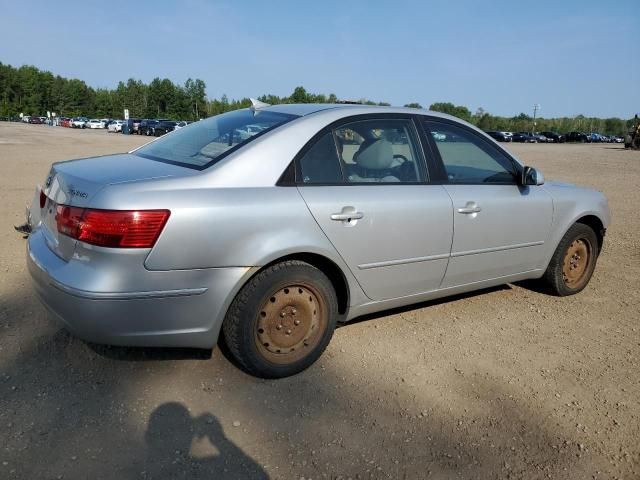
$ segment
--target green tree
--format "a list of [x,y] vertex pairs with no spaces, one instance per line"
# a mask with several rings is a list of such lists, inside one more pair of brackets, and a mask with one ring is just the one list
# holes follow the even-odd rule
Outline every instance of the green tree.
[[466,107],[462,106],[457,106],[449,102],[439,102],[437,103],[433,103],[429,108],[429,110],[435,111],[448,114],[459,118],[469,122],[471,121],[471,114],[470,110]]
[[184,89],[189,101],[189,109],[193,119],[196,119],[200,118],[202,109],[206,104],[206,86],[205,82],[199,79],[193,80],[189,77],[185,83]]
[[299,86],[294,89],[294,91],[290,97],[289,96],[290,103],[310,103],[309,97],[306,91],[303,86]]

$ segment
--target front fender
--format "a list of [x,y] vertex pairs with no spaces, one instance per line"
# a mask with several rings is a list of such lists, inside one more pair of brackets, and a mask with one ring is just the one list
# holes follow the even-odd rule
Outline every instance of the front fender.
[[599,219],[605,229],[609,227],[611,216],[607,199],[602,193],[595,190],[573,186],[574,185],[550,182],[545,188],[552,196],[554,212],[549,242],[549,249],[545,252],[544,269],[548,265],[560,241],[572,225],[584,217],[593,216]]

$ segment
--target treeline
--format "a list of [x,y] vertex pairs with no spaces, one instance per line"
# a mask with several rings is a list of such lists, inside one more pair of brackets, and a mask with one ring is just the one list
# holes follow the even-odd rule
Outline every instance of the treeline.
[[[15,67],[0,63],[0,117],[15,117],[21,114],[43,116],[48,111],[55,112],[59,116],[84,116],[102,118],[122,118],[124,109],[128,107],[131,117],[193,120],[249,106],[250,98],[230,99],[224,94],[218,99],[207,98],[204,80],[189,78],[184,85],[178,85],[167,79],[154,78],[148,85],[140,80],[131,79],[119,83],[115,89],[94,89],[81,80],[65,78],[30,66]],[[526,131],[558,131],[563,133],[571,131],[598,132],[609,135],[621,135],[632,127],[633,119],[584,117],[536,118],[535,129],[532,117],[524,113],[510,118],[492,115],[480,108],[473,114],[467,107],[441,102],[430,105],[429,109],[450,114],[470,122],[485,130]],[[339,101],[335,94],[326,95],[309,93],[300,85],[289,96],[281,97],[269,94],[262,96],[258,99],[270,104],[295,103],[335,103]],[[369,105],[391,105],[385,102],[375,102],[364,98],[356,101]],[[406,107],[423,108],[419,103],[407,103]]]
[[538,132],[549,131],[564,133],[572,131],[579,131],[588,133],[595,132],[607,135],[624,135],[633,125],[634,119],[625,120],[613,117],[605,119],[580,115],[573,117],[547,118],[537,117],[534,125],[534,118],[524,113],[511,117],[504,117],[492,115],[480,107],[473,115],[467,107],[454,105],[450,103],[434,103],[428,109],[449,114],[470,122],[485,131],[524,131],[529,132],[534,131]]
[[146,84],[139,80],[129,79],[126,83],[121,81],[115,89],[94,89],[81,80],[64,78],[46,71],[42,71],[32,66],[24,66],[17,68],[0,63],[0,116],[16,116],[20,113],[27,115],[45,115],[47,111],[55,112],[59,116],[87,116],[105,118],[121,118],[125,108],[129,108],[131,116],[150,117],[165,117],[175,119],[194,119],[201,116],[200,110],[207,107],[205,84],[201,79],[188,79],[183,86],[175,84],[168,79],[157,78]]

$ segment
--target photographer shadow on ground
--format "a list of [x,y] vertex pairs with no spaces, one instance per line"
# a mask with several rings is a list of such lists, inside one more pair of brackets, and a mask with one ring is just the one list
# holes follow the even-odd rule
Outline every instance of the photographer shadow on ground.
[[176,402],[169,402],[160,406],[151,414],[145,436],[146,446],[146,454],[143,478],[226,479],[244,478],[249,479],[267,479],[267,475],[261,467],[225,436],[222,426],[215,416],[208,414],[192,417],[186,407]]

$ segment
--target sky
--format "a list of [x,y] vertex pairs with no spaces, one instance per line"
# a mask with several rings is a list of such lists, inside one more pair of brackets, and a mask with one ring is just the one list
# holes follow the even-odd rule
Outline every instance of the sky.
[[539,116],[549,117],[582,115],[629,118],[640,111],[640,5],[638,0],[583,1],[565,0],[528,2],[500,1],[375,1],[342,0],[252,1],[160,0],[72,1],[0,0],[0,62],[14,66],[31,65],[67,77],[82,79],[91,86],[112,88],[131,77],[148,82],[158,76],[182,84],[188,77],[204,79],[210,99],[225,94],[230,98],[255,97],[263,94],[288,95],[300,84],[313,93],[335,93],[340,99],[385,101],[397,106],[416,101],[426,107],[435,102],[448,102],[509,117],[524,112],[532,116],[533,104],[540,104]]

